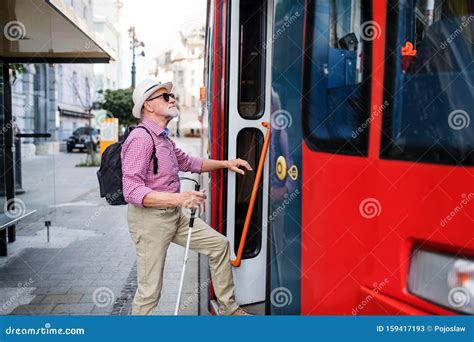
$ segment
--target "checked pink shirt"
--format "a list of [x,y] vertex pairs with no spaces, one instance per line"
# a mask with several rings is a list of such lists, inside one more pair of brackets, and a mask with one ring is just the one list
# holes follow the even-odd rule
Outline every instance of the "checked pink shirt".
[[167,192],[175,193],[180,191],[180,185],[178,171],[200,173],[202,167],[203,159],[190,156],[177,147],[173,141],[168,137],[168,130],[162,128],[156,123],[150,119],[144,118],[141,124],[147,128],[153,137],[156,149],[156,153],[158,160],[158,173],[153,175],[153,161],[150,159],[153,151],[153,145],[150,137],[144,129],[134,129],[129,135],[123,144],[121,153],[123,190],[125,200],[129,203],[139,207],[143,207],[143,198],[152,191]]

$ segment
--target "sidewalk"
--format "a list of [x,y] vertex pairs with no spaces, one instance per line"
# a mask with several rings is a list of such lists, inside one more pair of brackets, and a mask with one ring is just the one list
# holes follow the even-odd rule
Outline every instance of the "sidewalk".
[[[126,221],[126,206],[113,207],[106,204],[104,200],[99,198],[98,185],[95,173],[97,168],[76,168],[75,164],[85,158],[85,154],[62,154],[54,156],[54,182],[55,196],[46,196],[48,201],[53,197],[46,217],[52,221],[49,244],[43,216],[36,214],[35,221],[21,224],[17,227],[17,241],[9,245],[9,256],[0,258],[0,314],[25,315],[110,315],[130,315],[132,301],[136,288],[136,266],[135,249],[129,234]],[[183,247],[172,244],[168,251],[162,295],[156,314],[161,315],[173,314],[177,294],[184,251]],[[181,311],[181,315],[198,315],[198,259],[196,253],[190,251],[181,303],[188,305]],[[24,161],[24,170],[28,169],[28,179],[24,179],[25,194],[21,197],[30,209],[45,202],[45,196],[33,197],[35,181],[45,175],[47,166],[39,160],[46,157],[38,157]],[[177,141],[178,146],[194,155],[198,155],[199,139],[184,139]],[[182,190],[192,189],[192,185],[183,183]]]

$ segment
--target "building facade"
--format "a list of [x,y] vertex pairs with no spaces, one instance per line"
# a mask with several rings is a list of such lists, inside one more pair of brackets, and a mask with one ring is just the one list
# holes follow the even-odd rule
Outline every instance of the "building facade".
[[[59,152],[60,142],[68,138],[75,129],[89,124],[89,117],[88,108],[92,106],[94,99],[94,68],[92,64],[27,64],[25,72],[18,74],[12,85],[12,110],[14,122],[17,131],[23,133],[51,133],[51,139],[38,138],[22,139],[22,155],[25,159],[33,155]],[[93,0],[64,0],[65,4],[69,5],[75,18],[92,31],[94,30],[93,11]]]
[[170,128],[174,134],[184,135],[199,135],[202,129],[200,121],[200,88],[203,83],[204,51],[205,35],[204,28],[198,28],[186,33],[180,32],[176,40],[176,45],[170,50],[159,56],[156,60],[156,65],[151,73],[156,79],[163,82],[172,80],[174,85],[173,93],[175,94],[181,114],[179,118],[170,124]]
[[[122,50],[121,34],[119,25],[120,17],[120,10],[123,6],[122,0],[101,0],[93,2],[93,12],[94,30],[97,36],[114,52],[116,56],[121,56]],[[95,78],[94,83],[95,98],[102,101],[105,90],[109,89],[114,90],[120,88],[122,81],[122,61],[119,57],[118,59],[108,64],[97,64],[93,65]]]

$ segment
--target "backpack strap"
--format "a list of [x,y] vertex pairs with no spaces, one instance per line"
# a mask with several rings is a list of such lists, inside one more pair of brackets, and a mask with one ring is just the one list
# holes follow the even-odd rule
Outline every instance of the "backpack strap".
[[140,128],[145,129],[145,130],[148,134],[152,140],[153,146],[153,151],[150,161],[153,160],[153,173],[156,175],[158,171],[158,160],[156,156],[156,149],[155,145],[154,140],[150,132],[146,127],[138,125],[136,128]]

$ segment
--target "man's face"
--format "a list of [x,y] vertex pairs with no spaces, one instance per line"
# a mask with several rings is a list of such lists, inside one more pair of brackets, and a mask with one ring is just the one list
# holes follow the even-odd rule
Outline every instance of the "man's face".
[[175,99],[170,96],[168,102],[165,101],[164,96],[159,96],[168,92],[165,88],[161,88],[156,91],[149,97],[147,101],[145,101],[144,106],[145,112],[148,112],[153,115],[163,116],[171,118],[175,117],[179,114],[177,109],[175,105]]

